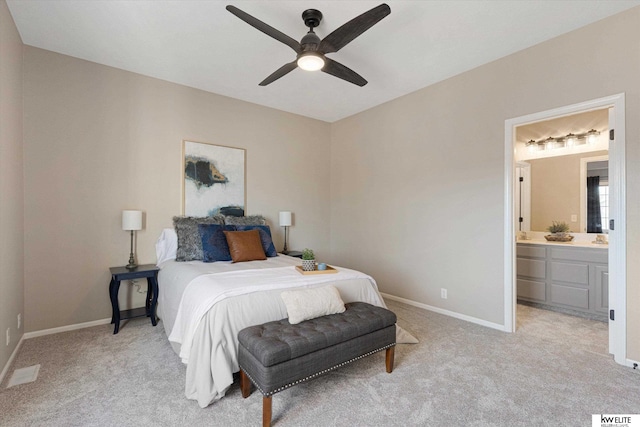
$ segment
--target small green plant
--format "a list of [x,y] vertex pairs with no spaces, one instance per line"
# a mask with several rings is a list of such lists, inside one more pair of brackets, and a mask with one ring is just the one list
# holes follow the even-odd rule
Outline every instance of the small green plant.
[[548,231],[552,233],[564,233],[569,232],[570,228],[570,227],[566,222],[562,222],[552,221],[552,225],[547,228]]
[[302,251],[302,259],[305,260],[314,260],[315,258],[315,256],[313,250],[306,248]]

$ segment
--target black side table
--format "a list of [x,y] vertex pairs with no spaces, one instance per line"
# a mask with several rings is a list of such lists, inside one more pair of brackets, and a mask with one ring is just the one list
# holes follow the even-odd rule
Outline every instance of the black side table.
[[[145,316],[150,317],[153,326],[157,326],[156,312],[156,308],[159,288],[157,278],[159,268],[155,264],[140,265],[134,269],[129,270],[125,267],[110,267],[112,277],[109,287],[110,296],[112,307],[112,319],[111,323],[115,325],[113,334],[117,334],[119,330],[121,320]],[[131,280],[141,278],[147,278],[148,287],[145,307],[119,311],[118,295],[119,288],[122,280]]]
[[302,252],[300,251],[288,251],[288,253],[286,255],[293,257],[300,258],[302,258]]

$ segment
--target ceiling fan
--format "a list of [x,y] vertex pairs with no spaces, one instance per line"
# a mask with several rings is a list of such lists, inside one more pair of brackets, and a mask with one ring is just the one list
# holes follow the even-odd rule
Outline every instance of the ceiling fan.
[[335,30],[322,40],[314,33],[314,28],[318,26],[322,19],[322,13],[315,9],[305,10],[302,14],[305,26],[309,27],[309,31],[299,42],[283,33],[234,6],[228,5],[226,9],[242,20],[271,37],[285,44],[294,50],[297,56],[295,61],[285,64],[261,82],[259,86],[265,86],[284,76],[298,67],[308,71],[315,71],[319,70],[362,87],[367,84],[367,80],[346,66],[325,56],[327,54],[337,52],[389,14],[391,10],[387,4],[382,4],[351,20]]

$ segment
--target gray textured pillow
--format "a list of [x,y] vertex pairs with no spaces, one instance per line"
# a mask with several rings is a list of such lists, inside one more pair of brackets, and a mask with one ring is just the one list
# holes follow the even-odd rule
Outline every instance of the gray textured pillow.
[[198,228],[198,224],[217,224],[224,225],[224,217],[219,215],[208,217],[194,217],[174,216],[173,221],[178,240],[178,244],[176,254],[176,261],[180,261],[203,260],[202,240]]
[[224,216],[224,223],[227,225],[266,225],[266,219],[261,215],[254,215],[252,216],[244,216],[240,217],[232,216]]

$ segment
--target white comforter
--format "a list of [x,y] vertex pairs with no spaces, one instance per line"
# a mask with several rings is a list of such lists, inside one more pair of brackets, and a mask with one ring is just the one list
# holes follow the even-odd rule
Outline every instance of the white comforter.
[[165,330],[173,347],[187,365],[187,371],[185,391],[187,398],[197,400],[200,406],[204,407],[221,398],[233,382],[233,373],[239,370],[237,359],[237,334],[242,328],[288,317],[286,308],[279,294],[284,289],[294,287],[311,287],[331,284],[337,287],[344,302],[361,301],[384,307],[384,303],[378,292],[377,285],[373,278],[360,272],[338,267],[339,272],[335,274],[303,275],[296,271],[294,266],[300,263],[299,259],[283,256],[279,256],[265,260],[233,264],[222,262],[211,263],[166,261],[160,265],[158,313],[164,324]]

